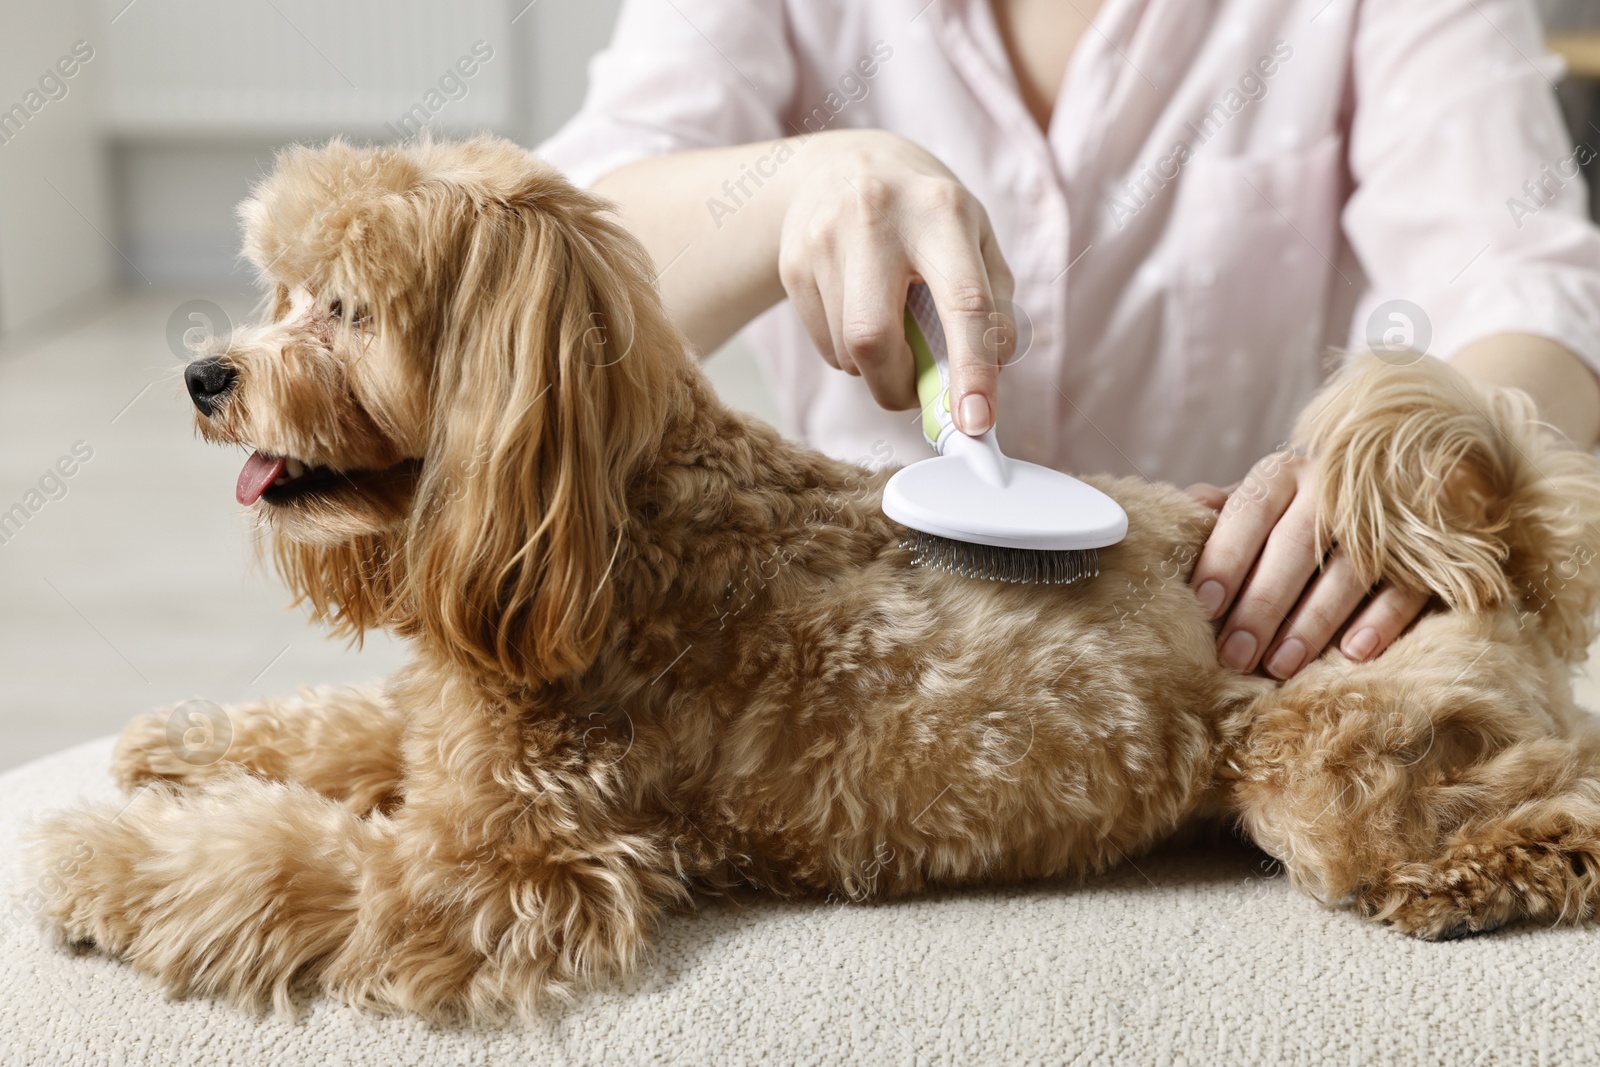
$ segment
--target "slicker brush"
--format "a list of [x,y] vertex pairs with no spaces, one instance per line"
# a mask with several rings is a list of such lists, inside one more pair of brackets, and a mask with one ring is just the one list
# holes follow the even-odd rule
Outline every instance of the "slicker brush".
[[1006,457],[995,442],[993,428],[978,437],[968,436],[955,427],[951,412],[947,344],[928,287],[919,283],[910,288],[905,315],[906,335],[916,361],[922,432],[938,455],[903,468],[888,481],[883,496],[883,512],[909,529],[901,545],[910,550],[913,563],[969,578],[1010,583],[1063,585],[1096,577],[1099,572],[1098,550],[1121,541],[1127,533],[1127,513],[1108,496],[1073,477],[1042,466]]

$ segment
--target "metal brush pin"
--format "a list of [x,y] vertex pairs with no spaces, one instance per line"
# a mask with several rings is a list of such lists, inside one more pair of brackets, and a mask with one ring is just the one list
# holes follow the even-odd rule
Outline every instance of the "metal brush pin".
[[1007,548],[969,543],[909,529],[899,545],[911,552],[913,564],[968,578],[1014,584],[1066,585],[1099,576],[1098,549],[1049,551]]

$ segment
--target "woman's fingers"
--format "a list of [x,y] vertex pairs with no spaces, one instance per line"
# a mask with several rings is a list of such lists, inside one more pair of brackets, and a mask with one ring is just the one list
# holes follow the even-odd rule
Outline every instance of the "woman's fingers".
[[876,227],[869,226],[863,240],[856,241],[847,254],[842,294],[841,337],[846,356],[861,373],[878,404],[890,410],[904,410],[918,406],[914,361],[905,336],[904,304],[908,286],[908,264],[900,248],[881,239]]
[[834,348],[832,330],[829,324],[823,296],[820,291],[814,274],[807,270],[803,276],[785,277],[786,291],[797,316],[822,358],[835,368],[855,373],[853,364],[848,368],[844,366]]
[[1203,505],[1213,510],[1221,510],[1227,502],[1229,492],[1210,483],[1196,483],[1185,488],[1185,493]]
[[1363,581],[1345,555],[1336,548],[1318,576],[1268,646],[1262,660],[1266,673],[1280,680],[1288,679],[1318,656],[1366,598],[1370,585]]
[[1220,618],[1234,601],[1273,530],[1295,496],[1297,488],[1296,472],[1292,466],[1299,461],[1292,455],[1276,453],[1258,463],[1233,493],[1229,495],[1196,565],[1190,583],[1210,619]]
[[[1015,328],[998,309],[982,244],[988,232],[988,222],[980,205],[955,181],[935,186],[923,195],[929,201],[930,239],[926,244],[926,264],[920,255],[913,260],[929,289],[945,332],[950,366],[952,411],[958,428],[969,435],[979,435],[994,426],[999,368],[1010,356],[1015,344]],[[1010,285],[1009,269],[1004,280]]]
[[1225,490],[1202,482],[1189,488],[1188,495],[1221,511],[1190,580],[1198,599],[1212,620],[1227,615],[1216,642],[1221,662],[1245,673],[1260,665],[1270,676],[1286,680],[1314,660],[1343,628],[1340,650],[1351,659],[1364,662],[1385,649],[1426,608],[1427,596],[1384,583],[1368,600],[1368,584],[1356,575],[1346,556],[1336,549],[1323,565],[1319,551],[1315,493],[1310,491],[1316,471],[1306,458],[1280,451],[1258,463],[1238,486]]
[[1273,527],[1218,638],[1219,656],[1224,664],[1242,672],[1254,670],[1316,572],[1321,560],[1316,545],[1316,506],[1313,494],[1297,493]]
[[1368,604],[1350,623],[1340,646],[1341,653],[1358,662],[1369,660],[1387,648],[1424,609],[1429,599],[1427,594],[1401,588],[1385,581]]

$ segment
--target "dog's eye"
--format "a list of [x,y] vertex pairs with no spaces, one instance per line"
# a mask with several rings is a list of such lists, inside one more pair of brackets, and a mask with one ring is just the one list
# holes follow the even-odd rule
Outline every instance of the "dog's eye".
[[[350,326],[363,327],[368,324],[370,316],[366,309],[357,308],[349,319]],[[342,300],[336,299],[330,303],[329,310],[330,316],[344,322],[343,306]]]

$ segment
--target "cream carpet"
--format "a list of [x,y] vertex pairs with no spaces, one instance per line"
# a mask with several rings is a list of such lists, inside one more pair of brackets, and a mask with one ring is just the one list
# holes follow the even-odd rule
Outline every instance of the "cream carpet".
[[736,1064],[1117,1063],[1558,1064],[1600,1061],[1600,930],[1515,928],[1492,936],[1439,945],[1417,943],[1315,903],[1272,875],[1261,854],[1237,846],[1158,853],[1077,888],[1042,886],[942,895],[889,905],[718,904],[664,922],[654,963],[631,987],[598,993],[535,1024],[476,1031],[440,1030],[407,1018],[378,1017],[319,1000],[298,1019],[260,1018],[208,1001],[171,1002],[126,965],[52,947],[35,925],[17,859],[17,835],[33,814],[80,798],[115,795],[105,775],[111,741],[106,738],[0,775],[0,832],[6,890],[0,970],[0,1062],[17,1065],[268,1064]]

